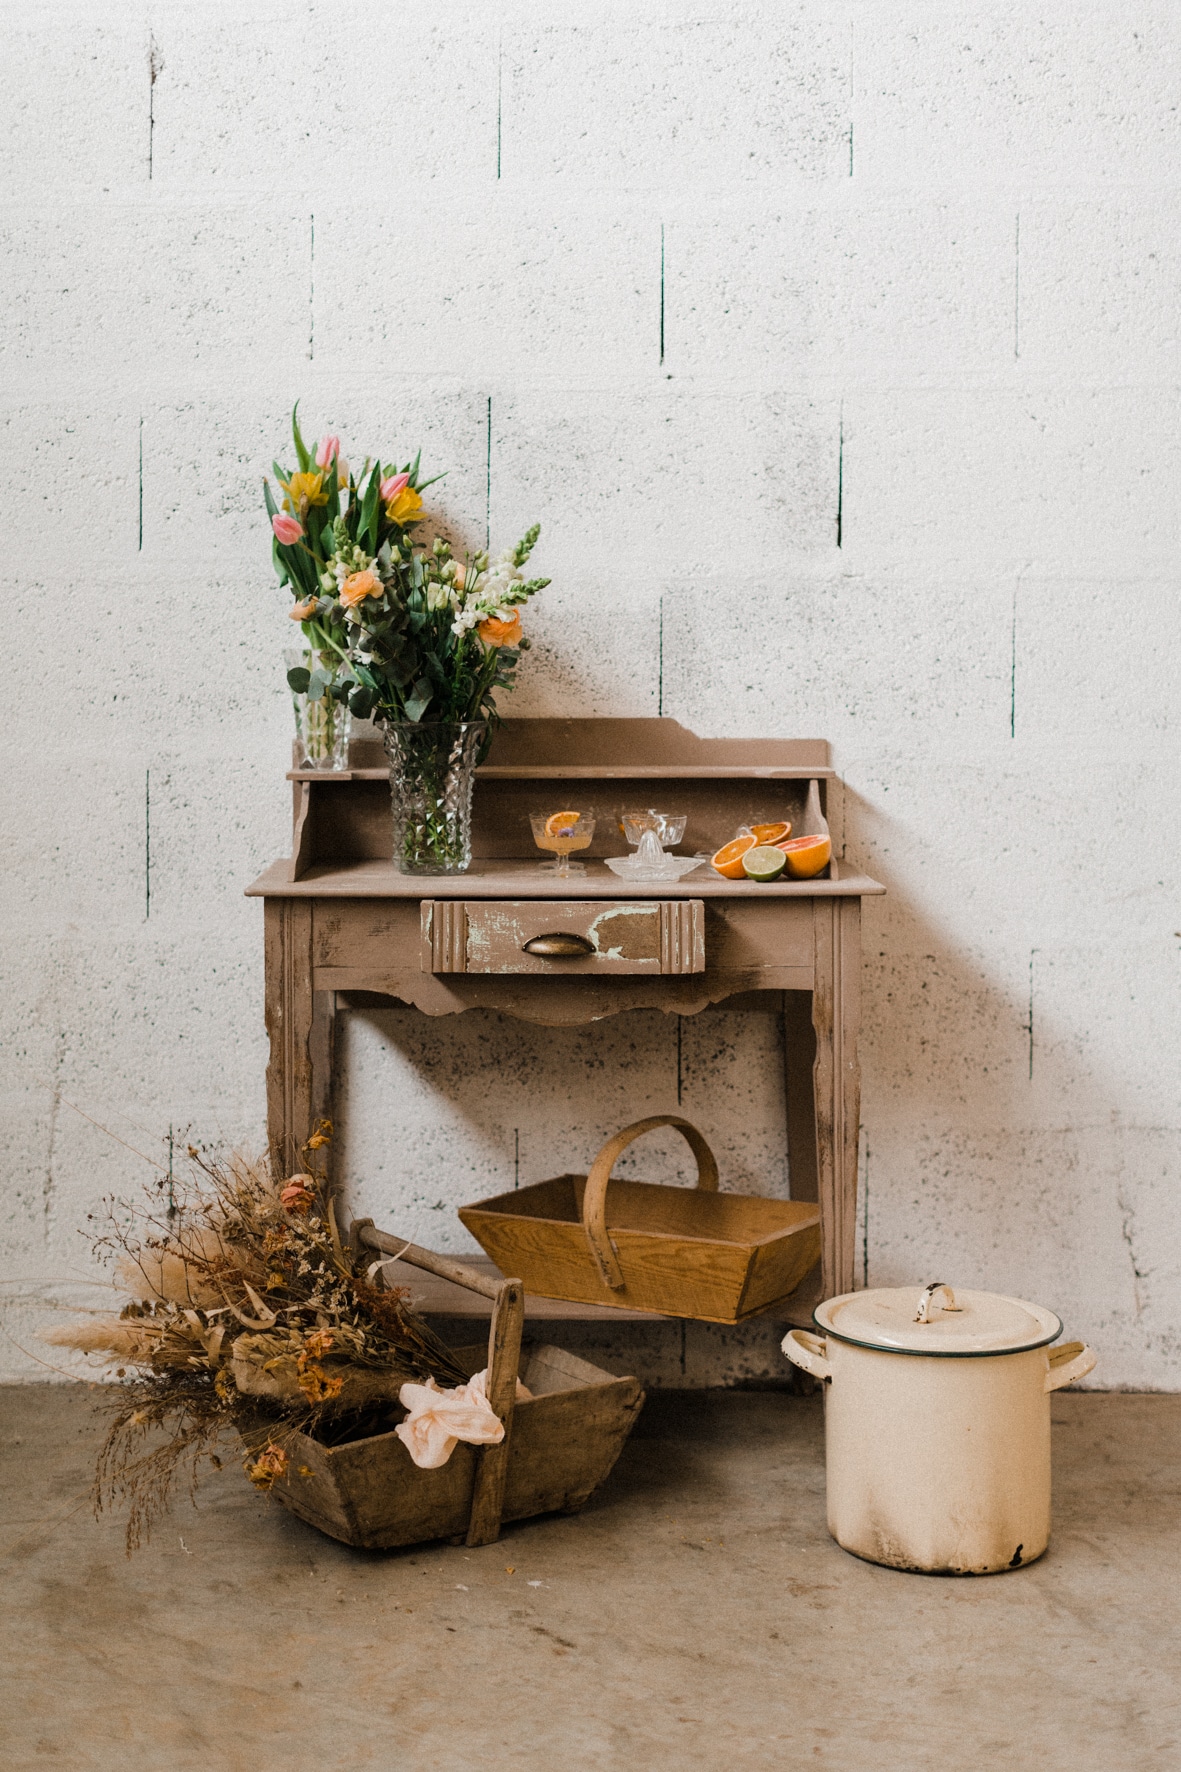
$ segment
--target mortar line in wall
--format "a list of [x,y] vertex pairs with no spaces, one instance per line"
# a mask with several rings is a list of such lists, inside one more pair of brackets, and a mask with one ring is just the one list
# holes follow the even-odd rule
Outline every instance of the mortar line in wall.
[[502,35],[498,37],[497,79],[497,126],[496,149],[496,175],[498,181],[501,177],[502,153],[502,62],[503,40]]
[[658,615],[658,716],[663,716],[663,594],[659,598]]
[[1015,690],[1017,601],[1018,585],[1015,581],[1013,589],[1011,623],[1011,670],[1010,693],[1010,737],[1015,739]]
[[839,424],[838,461],[838,492],[836,514],[836,544],[839,550],[843,545],[843,446],[844,442],[843,427],[843,400],[841,404]]
[[853,108],[855,96],[855,21],[850,19],[849,66],[849,98],[850,110],[849,139],[849,178],[854,176],[854,127]]
[[154,33],[149,32],[149,140],[148,173],[149,182],[153,177],[154,155],[154,89],[159,69],[156,56]]
[[492,398],[490,394],[487,398],[486,415],[486,525],[485,548],[490,549],[491,468],[492,450]]
[[1018,211],[1015,224],[1014,298],[1014,358],[1020,358],[1019,310],[1019,278],[1020,268],[1019,264],[1020,244],[1020,216]]
[[150,845],[150,768],[145,773],[145,920],[150,919],[150,870],[151,866]]
[[1034,1069],[1034,957],[1038,950],[1035,948],[1030,950],[1029,971],[1028,1002],[1028,1018],[1027,1022],[1028,1042],[1028,1077],[1032,1081]]
[[63,1037],[59,1032],[55,1045],[52,1097],[45,1174],[42,1192],[42,1207],[43,1235],[48,1246],[53,1216],[53,1205],[56,1186],[55,1165],[56,1145],[62,1099],[60,1084],[60,1072],[64,1056]]
[[143,541],[143,419],[141,414],[139,418],[138,431],[138,540],[137,545],[138,551],[142,551]]
[[310,216],[309,294],[309,347],[308,354],[309,360],[314,360],[314,212]]
[[867,1140],[865,1148],[862,1241],[862,1281],[863,1289],[868,1289],[868,1252],[869,1188],[870,1152]]
[[662,221],[660,232],[660,289],[659,312],[659,364],[663,365],[665,354],[665,227]]

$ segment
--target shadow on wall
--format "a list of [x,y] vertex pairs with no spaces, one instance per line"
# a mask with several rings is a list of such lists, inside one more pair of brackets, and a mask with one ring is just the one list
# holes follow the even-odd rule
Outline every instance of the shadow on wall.
[[[1104,1388],[1160,1383],[1163,1363],[1177,1358],[1181,1342],[1169,1301],[1181,1281],[1181,1209],[1174,1180],[1181,1166],[1181,1131],[1159,1119],[1162,1106],[1136,1062],[1144,1041],[1164,1041],[1172,1003],[1150,1006],[1139,1042],[1137,990],[1149,965],[1125,973],[1119,950],[1107,947],[1040,949],[1030,944],[1024,916],[1037,906],[1037,884],[1014,881],[1012,914],[991,915],[981,895],[979,948],[967,949],[924,913],[890,853],[900,832],[881,809],[846,789],[846,834],[852,859],[889,888],[886,898],[866,902],[863,984],[863,1076],[859,1283],[891,1285],[938,1278],[1034,1298],[1062,1314],[1068,1334],[1083,1335],[1102,1352],[1094,1383]],[[1162,951],[1162,996],[1174,991],[1177,955]],[[1095,1299],[1119,1300],[1117,1308],[1097,1309]]]
[[[461,1204],[568,1171],[585,1173],[603,1142],[624,1125],[654,1113],[679,1113],[700,1126],[718,1155],[722,1188],[786,1198],[788,1189],[781,1015],[778,997],[770,997],[771,1013],[715,1008],[684,1019],[651,1010],[633,1011],[584,1027],[547,1028],[481,1009],[438,1020],[398,1005],[347,1011],[339,1017],[337,1059],[337,1167],[352,1211],[443,1251],[477,1248],[454,1214]],[[663,1183],[692,1186],[697,1168],[678,1133],[661,1129],[636,1142],[621,1158],[616,1173]]]
[[[1181,1352],[1168,1300],[1181,1288],[1181,1211],[1173,1179],[1181,1168],[1181,1131],[1144,1053],[1167,1042],[1176,1011],[1177,955],[1106,944],[1050,946],[1042,880],[1065,872],[986,851],[946,854],[921,830],[846,786],[843,811],[847,858],[887,885],[887,897],[865,902],[862,1148],[858,1280],[868,1285],[942,1278],[1036,1298],[1061,1312],[1070,1333],[1086,1334],[1104,1353],[1096,1384],[1159,1384],[1163,1366]],[[473,1248],[453,1213],[459,1204],[570,1169],[585,1171],[603,1139],[630,1119],[681,1109],[717,1145],[725,1185],[748,1192],[787,1193],[781,1028],[777,1017],[715,1009],[681,1020],[639,1011],[587,1029],[542,1029],[485,1011],[434,1022],[394,1005],[342,1014],[338,1104],[340,1170],[355,1209],[441,1250]],[[679,1139],[657,1135],[629,1151],[620,1172],[687,1184],[692,1178]],[[934,887],[955,910],[945,922],[926,912]],[[1144,979],[1160,976],[1160,1001],[1144,1001]],[[1068,909],[1057,922],[1072,932],[1079,922]],[[971,770],[956,779],[971,793]]]

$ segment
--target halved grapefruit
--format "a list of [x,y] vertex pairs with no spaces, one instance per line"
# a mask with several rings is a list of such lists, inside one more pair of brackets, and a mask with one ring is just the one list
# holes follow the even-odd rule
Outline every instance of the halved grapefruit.
[[826,835],[810,835],[779,843],[777,847],[785,854],[787,869],[793,878],[805,879],[815,877],[827,866],[831,858],[831,838]]
[[777,821],[779,822],[753,824],[749,828],[761,845],[777,845],[790,836],[792,828],[790,821]]

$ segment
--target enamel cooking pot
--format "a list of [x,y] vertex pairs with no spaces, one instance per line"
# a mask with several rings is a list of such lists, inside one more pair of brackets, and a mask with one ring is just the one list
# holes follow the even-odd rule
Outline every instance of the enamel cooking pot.
[[1019,1567],[1042,1555],[1049,1541],[1051,1508],[1050,1393],[1092,1371],[1097,1357],[1081,1341],[1050,1349],[1063,1327],[1053,1312],[1015,1298],[936,1285],[872,1290],[840,1295],[821,1304],[813,1314],[820,1335],[793,1328],[781,1344],[790,1361],[826,1383],[827,1526],[841,1547],[868,1560],[907,1571],[950,1574],[981,1574]]

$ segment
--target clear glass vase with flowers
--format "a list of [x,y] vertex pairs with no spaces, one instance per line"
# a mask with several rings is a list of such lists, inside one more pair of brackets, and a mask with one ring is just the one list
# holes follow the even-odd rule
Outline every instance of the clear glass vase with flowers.
[[296,410],[292,422],[297,471],[274,468],[282,503],[264,482],[276,570],[297,598],[290,614],[301,626],[309,660],[288,670],[288,681],[296,696],[319,691],[359,718],[373,717],[382,728],[391,767],[395,863],[406,873],[455,873],[471,865],[471,802],[475,767],[486,753],[497,721],[496,695],[512,686],[520,659],[529,646],[521,625],[521,608],[551,581],[526,578],[523,570],[539,536],[538,525],[493,562],[485,549],[459,558],[445,537],[419,542],[414,532],[426,515],[421,493],[435,481],[420,479],[420,453],[401,468],[369,459],[355,476],[342,459],[339,438],[330,435],[310,450],[301,437]]

